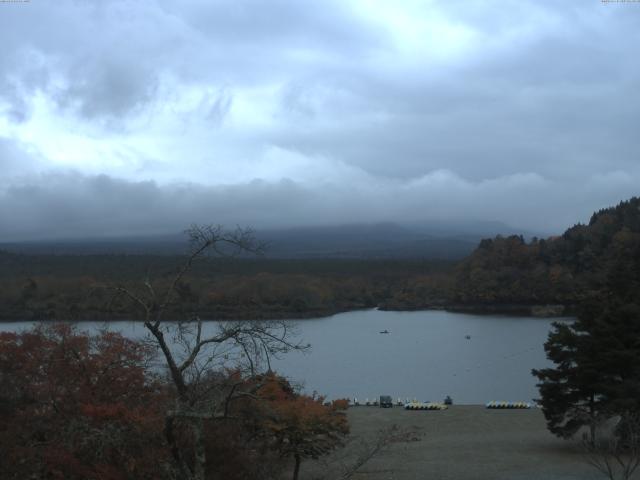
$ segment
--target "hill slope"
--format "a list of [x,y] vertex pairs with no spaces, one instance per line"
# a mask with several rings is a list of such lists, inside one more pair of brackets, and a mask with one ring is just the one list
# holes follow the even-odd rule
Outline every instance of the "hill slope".
[[452,302],[466,305],[535,304],[561,304],[572,307],[587,297],[615,290],[617,295],[632,297],[640,293],[640,198],[635,197],[614,207],[603,209],[593,214],[588,225],[576,225],[566,230],[562,236],[542,240],[533,238],[529,243],[519,236],[503,237],[499,236],[491,240],[483,240],[475,251],[458,265]]

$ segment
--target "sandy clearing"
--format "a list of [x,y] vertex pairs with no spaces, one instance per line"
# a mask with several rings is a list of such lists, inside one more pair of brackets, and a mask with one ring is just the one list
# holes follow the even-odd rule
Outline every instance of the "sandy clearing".
[[340,478],[340,464],[353,462],[363,439],[370,440],[380,429],[394,425],[416,432],[416,440],[406,443],[393,444],[366,465],[352,477],[357,480],[421,480],[425,479],[448,480],[592,480],[605,478],[586,462],[578,443],[557,439],[546,430],[544,418],[540,410],[489,410],[481,406],[454,406],[444,411],[407,411],[400,407],[385,409],[374,407],[355,407],[348,411],[352,434],[348,447],[321,461],[307,461],[302,464],[301,479],[325,478],[331,479]]

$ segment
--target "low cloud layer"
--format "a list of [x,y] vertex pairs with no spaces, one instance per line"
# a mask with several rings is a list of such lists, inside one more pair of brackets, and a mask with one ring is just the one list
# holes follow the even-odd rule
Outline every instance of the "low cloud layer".
[[640,109],[640,64],[634,58],[640,44],[640,7],[636,4],[539,0],[414,0],[405,2],[352,0],[323,2],[237,0],[215,2],[162,0],[93,2],[62,1],[0,4],[0,240],[173,232],[192,222],[282,226],[373,221],[498,220],[526,229],[552,233],[589,216],[590,212],[639,193],[640,167],[637,113]]
[[[242,184],[211,186],[181,183],[161,186],[152,181],[136,182],[113,178],[105,175],[85,176],[75,173],[49,173],[13,184],[0,193],[0,241],[61,238],[59,239],[177,233],[193,223],[220,223],[231,227],[238,225],[265,228],[393,221],[426,224],[431,220],[457,222],[498,219],[512,225],[515,233],[527,230],[544,235],[561,233],[565,228],[579,221],[586,222],[593,211],[621,196],[632,196],[639,180],[623,172],[593,177],[579,186],[550,181],[534,173],[505,176],[473,183],[443,169],[410,181],[363,182],[357,187],[342,183],[326,183],[322,185],[307,185],[288,180],[269,182],[258,180]],[[550,216],[559,203],[565,207]]]

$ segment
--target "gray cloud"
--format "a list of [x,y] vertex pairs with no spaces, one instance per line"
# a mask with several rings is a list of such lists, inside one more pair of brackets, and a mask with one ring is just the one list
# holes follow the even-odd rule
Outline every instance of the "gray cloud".
[[[594,176],[578,187],[551,181],[535,174],[522,174],[472,182],[445,171],[439,171],[409,182],[388,182],[371,185],[362,184],[357,188],[347,184],[327,183],[321,187],[307,186],[288,180],[273,182],[258,181],[226,186],[207,186],[196,184],[176,184],[161,186],[152,181],[132,182],[103,175],[85,176],[75,173],[50,173],[17,182],[0,193],[0,241],[33,239],[116,236],[179,232],[192,223],[218,223],[234,226],[238,224],[259,228],[322,225],[387,221],[407,222],[500,220],[508,222],[517,229],[534,229],[543,234],[559,233],[578,221],[586,222],[593,211],[636,193],[640,173],[616,172]],[[566,205],[551,218],[548,214],[559,204]]]
[[284,225],[443,218],[500,220],[525,228],[556,232],[596,209],[637,193],[639,173],[637,114],[640,109],[640,65],[634,58],[640,44],[640,10],[635,5],[523,0],[458,0],[367,4],[357,1],[310,2],[241,0],[215,2],[162,0],[95,2],[61,1],[0,8],[0,169],[0,226],[6,238],[173,231],[192,221]]
[[4,186],[8,186],[14,177],[22,177],[36,173],[42,166],[42,162],[35,153],[26,151],[25,146],[13,141],[0,137],[0,190]]
[[[186,82],[258,84],[270,78],[281,79],[283,63],[288,63],[285,68],[306,69],[308,63],[295,58],[298,53],[305,52],[345,56],[352,55],[362,49],[365,41],[378,41],[381,32],[369,32],[348,16],[349,12],[340,2],[317,4],[248,1],[230,2],[182,2],[179,7],[173,2],[131,2],[87,3],[63,0],[54,4],[39,4],[2,13],[4,50],[1,64],[7,77],[17,78],[24,88],[20,93],[27,97],[37,89],[44,90],[64,108],[72,107],[85,117],[118,117],[154,100],[159,76],[166,72]],[[38,55],[41,72],[34,77],[32,64],[24,59]],[[16,103],[21,99],[15,93],[10,100]],[[25,39],[25,30],[32,33]]]
[[149,103],[154,97],[157,86],[157,80],[151,70],[140,65],[132,59],[112,61],[108,60],[88,66],[77,65],[70,68],[70,72],[76,72],[73,81],[64,88],[57,91],[53,97],[61,107],[77,109],[80,115],[86,118],[116,117],[127,114]]

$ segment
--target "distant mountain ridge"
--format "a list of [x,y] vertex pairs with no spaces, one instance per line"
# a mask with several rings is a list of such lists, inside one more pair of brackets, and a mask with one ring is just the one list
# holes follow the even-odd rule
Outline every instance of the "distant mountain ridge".
[[[351,224],[331,226],[315,226],[256,230],[256,237],[268,245],[266,256],[272,258],[339,258],[356,259],[379,258],[422,258],[448,260],[458,260],[471,253],[481,239],[501,233],[508,234],[518,231],[500,222],[452,222],[439,221],[421,224],[403,225],[391,222],[368,224]],[[82,239],[4,243],[0,245],[0,249],[12,252],[32,254],[141,254],[172,255],[184,253],[188,246],[183,234],[134,237]],[[527,235],[532,235],[526,232],[518,232]]]

